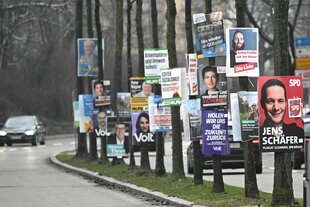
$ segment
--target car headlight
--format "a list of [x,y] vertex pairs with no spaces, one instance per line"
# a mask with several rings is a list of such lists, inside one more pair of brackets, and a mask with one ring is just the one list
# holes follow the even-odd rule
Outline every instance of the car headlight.
[[6,136],[7,134],[7,132],[5,131],[0,130],[0,136]]
[[24,133],[28,136],[31,136],[35,134],[35,131],[33,130],[29,130]]

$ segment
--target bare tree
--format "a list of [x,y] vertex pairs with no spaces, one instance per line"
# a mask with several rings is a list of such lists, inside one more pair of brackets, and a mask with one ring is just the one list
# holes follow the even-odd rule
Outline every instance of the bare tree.
[[[185,178],[183,161],[182,146],[181,126],[180,115],[180,106],[171,106],[172,122],[172,165],[173,163],[172,170],[172,177],[177,180]],[[166,0],[167,8],[166,14],[167,24],[167,34],[166,32],[167,45],[169,61],[169,67],[172,68],[178,67],[177,66],[176,48],[175,41],[176,34],[175,30],[175,26],[176,8],[174,0]]]
[[[288,34],[288,20],[289,0],[274,0],[274,55],[275,53],[274,59],[275,75],[288,75],[289,62],[288,39],[287,32]],[[291,152],[275,152],[274,167],[275,167],[274,178],[274,184],[272,198],[272,205],[293,205],[294,203],[293,187],[292,182],[293,182],[292,177],[291,156]]]

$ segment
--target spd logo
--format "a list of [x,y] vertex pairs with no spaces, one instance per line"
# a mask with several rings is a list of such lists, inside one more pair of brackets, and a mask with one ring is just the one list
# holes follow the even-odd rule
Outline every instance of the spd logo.
[[294,98],[292,99],[288,99],[289,113],[289,118],[292,118],[301,117],[301,98]]

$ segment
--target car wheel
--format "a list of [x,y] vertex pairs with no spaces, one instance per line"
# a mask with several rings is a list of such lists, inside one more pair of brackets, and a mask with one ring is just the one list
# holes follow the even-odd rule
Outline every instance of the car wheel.
[[32,146],[37,146],[37,136],[34,136],[32,142]]
[[188,160],[187,166],[187,170],[188,174],[193,174],[194,172],[194,170],[192,166],[191,166],[189,161]]
[[262,165],[263,164],[259,164],[255,166],[256,172],[256,174],[261,174],[263,170]]
[[4,146],[4,143],[0,143],[0,146]]
[[44,145],[45,143],[45,139],[43,138],[40,143],[40,145]]
[[8,141],[7,144],[7,146],[12,146],[12,142],[10,141]]

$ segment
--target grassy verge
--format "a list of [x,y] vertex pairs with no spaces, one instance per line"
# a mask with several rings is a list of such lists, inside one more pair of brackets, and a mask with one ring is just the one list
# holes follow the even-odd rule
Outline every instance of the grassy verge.
[[[220,194],[211,193],[213,183],[205,180],[203,185],[198,187],[194,186],[193,178],[188,178],[176,181],[172,180],[170,173],[162,177],[157,177],[153,174],[147,175],[149,176],[141,175],[138,168],[134,169],[129,169],[127,165],[122,165],[106,166],[99,164],[96,162],[90,162],[77,158],[73,155],[63,154],[57,155],[58,160],[79,168],[82,168],[97,172],[101,175],[112,177],[118,180],[130,183],[153,190],[162,192],[167,195],[174,196],[190,201],[194,202],[197,204],[215,207],[230,207],[255,205],[256,206],[271,206],[271,194],[262,192],[260,192],[261,199],[244,199],[244,190],[245,189],[228,185],[225,185],[225,193],[218,193]],[[297,202],[301,203],[302,199],[298,199]],[[295,206],[303,206],[297,203]]]

